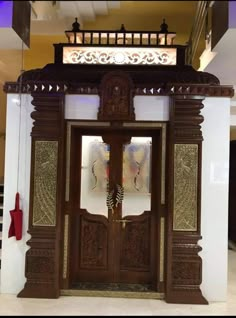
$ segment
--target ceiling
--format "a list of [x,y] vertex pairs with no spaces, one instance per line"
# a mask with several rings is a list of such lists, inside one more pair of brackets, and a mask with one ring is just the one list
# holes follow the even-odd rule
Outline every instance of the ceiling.
[[[197,1],[29,1],[31,4],[31,22],[30,31],[31,35],[42,35],[46,36],[59,35],[64,35],[64,30],[70,30],[76,16],[82,29],[95,29],[115,30],[119,29],[122,23],[125,24],[126,30],[159,30],[164,17],[169,27],[169,31],[173,31],[177,33],[175,43],[184,45],[188,41],[192,26],[192,23],[195,13]],[[22,56],[21,45],[17,44],[19,49],[11,50],[16,43],[15,39],[12,39],[4,33],[5,35],[1,45],[4,49],[0,51],[0,85],[7,81],[14,81],[19,75]],[[67,41],[65,36],[65,42]]]
[[[120,28],[121,24],[125,25],[126,30],[148,30],[152,31],[160,29],[160,25],[165,17],[170,31],[176,32],[175,44],[185,45],[189,39],[196,10],[198,1],[30,1],[32,9],[31,12],[31,25],[30,29],[31,35],[40,35],[44,36],[63,35],[65,30],[70,30],[75,19],[77,16],[81,29],[116,30]],[[226,39],[225,42],[218,46],[214,59],[209,63],[207,71],[212,73],[219,77],[220,81],[224,84],[233,84],[236,80],[234,79],[236,72],[236,63],[233,63],[234,55],[226,47],[235,35],[235,33],[230,35],[230,39]],[[14,52],[6,48],[0,51],[0,84],[11,80],[15,80],[19,74],[19,67],[22,56],[21,50],[14,50]],[[204,38],[202,37],[197,55],[200,56],[205,44]],[[227,49],[227,61],[225,61],[225,53]]]
[[161,24],[164,17],[169,25],[169,31],[175,31],[179,35],[184,36],[184,40],[188,40],[197,3],[197,1],[57,1],[55,5],[50,1],[36,1],[32,3],[32,19],[31,30],[32,34],[63,34],[66,29],[70,29],[75,17],[77,17],[82,29],[101,29],[114,30],[119,29],[121,24],[124,23],[127,30],[159,30]]
[[[235,39],[236,37],[236,29],[231,28],[226,31],[224,35],[211,52],[205,51],[202,57],[204,60],[204,55],[206,56],[207,64],[204,70],[217,76],[221,80],[221,84],[231,84],[236,83],[236,65],[235,61],[236,43]],[[213,58],[212,60],[208,59],[209,58],[209,54],[211,54]]]

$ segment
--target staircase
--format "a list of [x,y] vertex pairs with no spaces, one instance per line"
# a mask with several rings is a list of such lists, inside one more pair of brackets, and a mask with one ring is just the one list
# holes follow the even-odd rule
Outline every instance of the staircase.
[[2,184],[0,184],[0,270],[1,268],[1,260],[2,244],[2,234],[3,218],[3,209],[4,193],[4,185]]

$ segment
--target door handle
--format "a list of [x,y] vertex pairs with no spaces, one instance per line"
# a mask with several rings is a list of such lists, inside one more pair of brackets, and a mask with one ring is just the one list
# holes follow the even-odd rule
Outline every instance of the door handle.
[[[114,212],[114,207],[117,207],[119,203],[121,203],[123,201],[124,195],[124,189],[121,185],[117,184],[116,185],[116,192],[115,189],[114,189],[109,192],[108,191],[106,202],[108,208],[112,210],[112,215]],[[114,195],[115,191],[116,193],[115,199],[114,200]]]
[[118,223],[122,223],[122,229],[125,229],[126,225],[126,223],[133,222],[130,220],[123,219],[119,219],[117,220],[113,220],[113,221]]

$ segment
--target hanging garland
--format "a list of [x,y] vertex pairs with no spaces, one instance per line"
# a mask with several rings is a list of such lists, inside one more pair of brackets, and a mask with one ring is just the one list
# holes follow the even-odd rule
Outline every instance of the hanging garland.
[[124,188],[118,184],[115,186],[117,187],[116,200],[116,206],[115,204],[116,208],[120,202],[121,203],[123,201],[124,195]]

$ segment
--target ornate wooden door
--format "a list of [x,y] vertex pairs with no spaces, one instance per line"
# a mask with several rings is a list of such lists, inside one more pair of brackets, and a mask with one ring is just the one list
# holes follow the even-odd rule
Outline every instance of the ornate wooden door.
[[71,274],[71,287],[75,288],[83,282],[92,283],[148,284],[152,289],[157,290],[158,270],[158,236],[159,204],[160,192],[158,179],[160,179],[159,163],[160,157],[158,132],[137,131],[86,131],[77,129],[72,137],[71,185],[71,203],[72,221],[70,262]]

